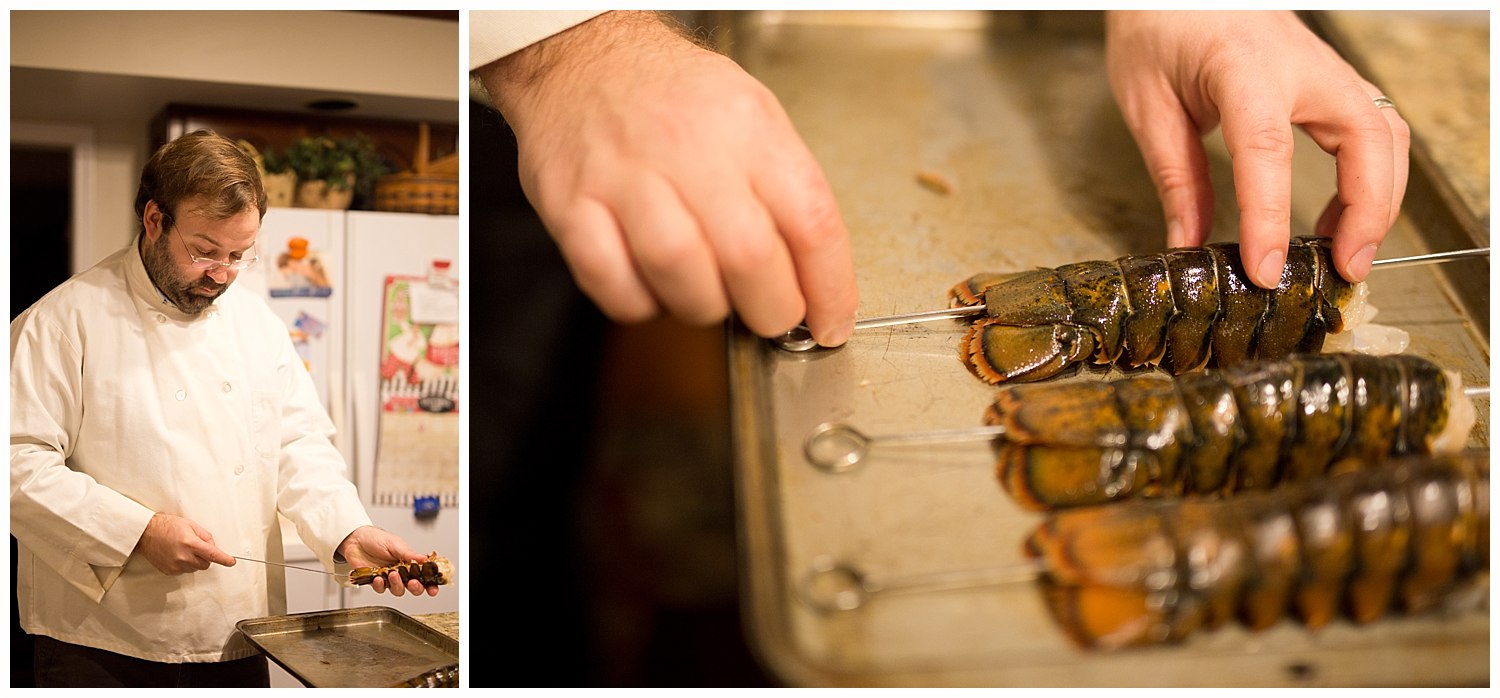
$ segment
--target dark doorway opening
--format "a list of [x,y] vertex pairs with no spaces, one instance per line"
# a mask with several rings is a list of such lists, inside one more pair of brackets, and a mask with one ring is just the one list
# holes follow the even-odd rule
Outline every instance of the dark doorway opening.
[[12,145],[11,156],[10,284],[10,315],[12,319],[71,275],[72,169],[72,153],[68,148]]
[[[73,174],[72,151],[62,147],[13,145],[11,150],[10,291],[10,318],[14,318],[71,275],[71,237]],[[32,638],[20,626],[16,591],[18,554],[16,539],[12,535],[10,542],[10,673],[12,688],[34,687]]]

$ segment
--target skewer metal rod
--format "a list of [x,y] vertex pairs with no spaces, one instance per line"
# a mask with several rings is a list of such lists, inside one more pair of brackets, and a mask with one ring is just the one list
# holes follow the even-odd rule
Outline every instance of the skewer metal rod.
[[984,306],[980,305],[926,311],[857,320],[854,326],[856,330],[903,324],[937,321],[947,319],[956,319],[970,315],[981,314],[986,310]]
[[1005,436],[1005,429],[1000,426],[990,426],[873,436],[867,435],[848,425],[837,423],[823,423],[814,428],[804,440],[804,455],[813,466],[826,472],[837,473],[850,471],[864,459],[873,445],[882,444],[958,442],[988,440]]
[[[868,318],[855,321],[854,330],[858,330],[959,318],[984,313],[987,306],[975,305]],[[1489,247],[1484,247],[1378,260],[1372,262],[1372,269],[1386,269],[1445,262],[1489,255]],[[817,347],[805,325],[799,325],[773,341],[779,346],[789,351],[806,351]]]
[[[961,318],[971,315],[983,314],[986,310],[984,305],[975,305],[869,318],[855,321],[854,330],[860,330],[881,327]],[[809,329],[804,325],[799,325],[773,340],[776,344],[785,350],[798,352],[810,350],[818,346],[812,337]]]
[[802,582],[798,596],[803,603],[820,612],[852,611],[863,606],[873,597],[878,594],[949,590],[1031,582],[1047,570],[1040,560],[1024,562],[1008,566],[982,569],[926,573],[904,577],[880,578],[868,576],[853,566],[824,557],[817,560]]
[[235,559],[262,564],[303,571],[332,576],[347,582],[349,577],[347,574],[342,574],[288,564],[238,556],[230,556]]
[[1489,247],[1478,248],[1443,252],[1396,258],[1391,258],[1372,261],[1372,268],[1378,269],[1385,268],[1394,268],[1444,262],[1473,257],[1489,256],[1490,251]]

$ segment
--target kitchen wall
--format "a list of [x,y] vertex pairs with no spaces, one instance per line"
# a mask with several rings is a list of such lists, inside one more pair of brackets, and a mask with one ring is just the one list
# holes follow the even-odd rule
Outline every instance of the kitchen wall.
[[136,228],[132,206],[139,172],[148,156],[150,119],[168,102],[218,105],[315,113],[304,106],[315,99],[342,98],[359,103],[359,108],[338,115],[457,122],[460,95],[467,89],[459,65],[459,22],[421,17],[351,11],[147,11],[91,12],[14,11],[10,13],[12,142],[26,142],[60,126],[81,128],[91,138],[92,168],[83,189],[92,193],[76,216],[74,241],[86,258],[75,255],[75,267],[91,264],[129,241]]

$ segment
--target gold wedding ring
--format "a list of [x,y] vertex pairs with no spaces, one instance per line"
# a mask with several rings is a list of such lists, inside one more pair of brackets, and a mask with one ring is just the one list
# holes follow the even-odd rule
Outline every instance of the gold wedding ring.
[[1395,109],[1395,104],[1391,99],[1384,95],[1378,95],[1373,98],[1373,102],[1377,108],[1388,108]]

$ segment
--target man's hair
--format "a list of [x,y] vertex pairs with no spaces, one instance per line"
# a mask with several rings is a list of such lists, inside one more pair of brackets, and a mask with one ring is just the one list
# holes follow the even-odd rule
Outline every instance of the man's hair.
[[160,208],[174,219],[184,214],[176,209],[182,202],[199,195],[206,198],[204,205],[196,210],[198,214],[214,220],[225,220],[254,206],[262,219],[267,209],[267,197],[255,161],[233,142],[209,130],[196,130],[159,147],[143,169],[135,204],[136,219],[143,220],[146,203],[154,199]]

